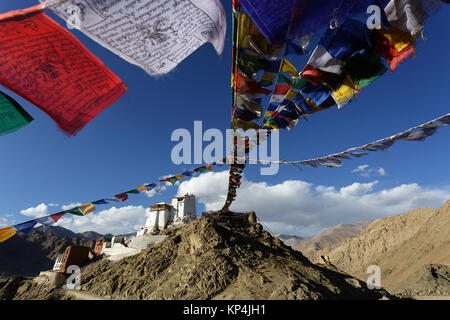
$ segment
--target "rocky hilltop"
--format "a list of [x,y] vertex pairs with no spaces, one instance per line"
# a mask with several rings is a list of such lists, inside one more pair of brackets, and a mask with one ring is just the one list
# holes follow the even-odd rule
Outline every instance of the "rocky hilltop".
[[404,294],[408,292],[418,295],[450,295],[450,280],[448,276],[448,266],[450,266],[450,199],[440,209],[426,208],[419,208],[399,215],[378,219],[371,223],[358,235],[333,246],[317,251],[310,256],[311,261],[316,262],[322,261],[324,257],[341,270],[361,279],[367,278],[366,270],[369,265],[377,265],[381,268],[382,286],[394,293]]
[[271,235],[251,215],[249,220],[246,215],[223,218],[214,215],[198,219],[178,229],[171,230],[164,241],[149,248],[137,255],[115,262],[103,260],[88,266],[82,272],[82,291],[99,296],[108,297],[115,299],[379,299],[390,295],[383,290],[368,290],[366,284],[350,276],[323,266],[313,264],[299,252],[283,244],[278,238]]

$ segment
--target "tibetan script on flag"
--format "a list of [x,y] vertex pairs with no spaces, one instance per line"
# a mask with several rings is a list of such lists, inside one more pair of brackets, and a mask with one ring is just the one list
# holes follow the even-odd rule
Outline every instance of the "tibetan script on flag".
[[211,42],[218,53],[222,54],[226,29],[226,15],[223,7],[219,0],[144,0],[114,1],[92,0],[70,0],[61,4],[51,7],[58,15],[91,38],[129,62],[139,66],[151,75],[164,74],[173,69],[183,60],[206,42]]
[[91,53],[70,33],[43,13],[38,5],[19,14],[13,12],[0,15],[0,83],[37,106],[50,116],[66,134],[74,135],[99,113],[110,105],[126,91],[126,87],[121,80],[114,74],[96,57]]

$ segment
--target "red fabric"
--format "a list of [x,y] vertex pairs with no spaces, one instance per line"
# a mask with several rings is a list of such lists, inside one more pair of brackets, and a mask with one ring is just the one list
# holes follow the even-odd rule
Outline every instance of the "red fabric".
[[327,74],[307,64],[304,69],[301,73],[300,75],[311,83],[316,86],[320,84],[321,83],[326,82],[328,78]]
[[274,88],[274,90],[273,94],[278,95],[284,95],[288,92],[291,87],[291,85],[287,84],[276,84]]
[[113,196],[121,200],[122,202],[127,200],[128,199],[128,195],[125,193],[121,193]]
[[74,36],[39,10],[39,5],[20,12],[16,11],[0,15],[0,83],[34,104],[49,115],[67,135],[74,135],[99,113],[121,96],[127,89],[122,80],[104,66],[102,62],[85,48]]
[[236,91],[240,93],[244,93],[257,94],[261,93],[267,95],[271,93],[271,91],[261,87],[255,79],[251,79],[247,77],[240,72],[237,72],[235,82],[236,80]]
[[409,58],[414,54],[414,45],[412,44],[409,45],[400,52],[395,48],[394,44],[381,34],[382,33],[375,32],[372,40],[372,44],[376,51],[382,56],[386,59],[390,66],[390,70],[393,71],[402,63]]
[[64,211],[62,212],[50,215],[50,218],[54,220],[55,222],[55,223],[59,221],[59,219],[67,213],[68,212]]

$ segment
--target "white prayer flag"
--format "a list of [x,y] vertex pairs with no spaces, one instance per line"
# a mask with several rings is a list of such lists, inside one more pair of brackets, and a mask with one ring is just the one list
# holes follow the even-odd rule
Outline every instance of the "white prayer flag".
[[211,42],[219,55],[223,52],[226,29],[226,14],[220,0],[117,0],[113,1],[95,0],[83,0],[53,1],[39,0],[49,7],[59,16],[67,21],[69,27],[76,28],[97,42],[131,63],[139,66],[151,75],[158,75],[167,73],[177,66],[184,59],[206,42]]

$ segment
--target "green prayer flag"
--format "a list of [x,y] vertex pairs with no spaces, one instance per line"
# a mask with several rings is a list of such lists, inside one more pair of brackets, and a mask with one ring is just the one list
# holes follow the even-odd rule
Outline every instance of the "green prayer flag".
[[172,184],[173,185],[179,180],[175,177],[171,177],[173,178],[169,178],[169,179]]
[[79,207],[75,207],[77,208],[74,208],[67,210],[67,212],[72,214],[75,215],[80,216],[84,216],[82,212],[80,211]]
[[366,87],[377,79],[383,74],[387,71],[387,67],[383,63],[380,55],[374,50],[368,49],[362,53],[358,53],[348,60],[345,69],[350,77],[360,89]]
[[239,51],[237,55],[237,60],[238,66],[242,71],[244,73],[250,78],[256,73],[260,70],[262,70],[265,68],[266,64],[264,60],[256,58]]
[[278,74],[277,79],[277,84],[292,84],[292,80],[288,78],[282,74],[280,74],[282,73]]
[[11,133],[30,123],[33,119],[16,101],[4,93],[0,91],[0,135]]
[[135,189],[131,190],[126,192],[126,193],[139,194],[139,191]]
[[207,168],[205,167],[200,167],[199,170],[200,174],[201,173],[207,170]]
[[301,89],[306,85],[308,81],[304,78],[296,78],[294,79],[293,88],[299,90]]

